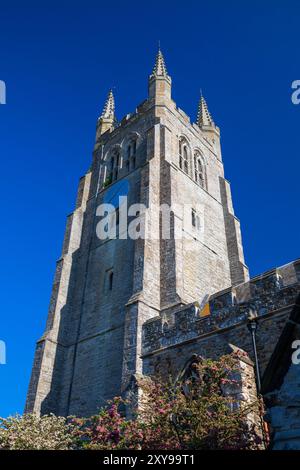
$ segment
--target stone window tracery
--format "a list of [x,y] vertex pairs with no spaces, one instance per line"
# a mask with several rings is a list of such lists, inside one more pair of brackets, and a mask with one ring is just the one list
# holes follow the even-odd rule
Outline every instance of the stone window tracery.
[[179,141],[179,166],[185,173],[189,174],[189,151],[187,141],[183,138],[182,137]]
[[203,188],[206,188],[206,181],[205,166],[203,158],[200,152],[196,151],[194,155],[194,178],[196,183]]
[[108,163],[108,169],[107,180],[110,184],[113,181],[117,180],[119,171],[120,163],[120,150],[118,149],[114,149],[110,157],[110,159]]
[[136,166],[136,153],[137,143],[136,139],[132,139],[128,145],[127,147],[126,154],[126,162],[125,164],[127,172],[131,171],[129,170],[134,170]]

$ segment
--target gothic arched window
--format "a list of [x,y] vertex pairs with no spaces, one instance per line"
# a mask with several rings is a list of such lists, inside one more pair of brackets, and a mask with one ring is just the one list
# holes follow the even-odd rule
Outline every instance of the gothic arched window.
[[203,158],[199,151],[196,151],[194,155],[194,174],[195,182],[204,189],[206,186],[205,167]]
[[120,150],[116,147],[112,152],[108,161],[107,166],[107,178],[106,180],[107,184],[111,184],[110,183],[118,178],[118,174],[120,165]]
[[118,177],[119,168],[120,162],[120,153],[119,149],[115,149],[112,155],[111,160],[111,165],[112,179],[113,181],[117,179]]
[[185,173],[189,174],[189,151],[187,143],[185,139],[183,137],[179,142],[179,166],[183,171],[184,169]]
[[136,153],[137,143],[136,139],[132,139],[128,145],[127,147],[126,154],[126,160],[125,165],[128,172],[131,170],[134,170],[136,165]]
[[112,172],[114,168],[114,156],[112,156],[110,160],[110,171]]

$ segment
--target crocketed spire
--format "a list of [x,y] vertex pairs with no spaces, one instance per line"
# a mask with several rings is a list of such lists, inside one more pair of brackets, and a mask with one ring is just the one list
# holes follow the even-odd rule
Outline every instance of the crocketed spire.
[[171,77],[168,75],[164,59],[160,47],[159,47],[154,68],[153,69],[152,73],[149,77],[148,95],[150,100],[154,99],[157,104],[159,103],[161,104],[166,102],[171,99]]
[[103,111],[101,115],[101,118],[108,119],[112,119],[113,121],[115,114],[115,105],[114,98],[112,90],[110,90],[106,101],[104,107]]
[[214,126],[214,122],[208,109],[207,104],[203,96],[201,95],[199,102],[198,109],[197,120],[197,124],[199,127],[206,126]]
[[152,74],[150,75],[155,77],[159,76],[168,77],[167,71],[165,63],[164,58],[160,49],[159,47],[158,53],[156,57],[156,61]]

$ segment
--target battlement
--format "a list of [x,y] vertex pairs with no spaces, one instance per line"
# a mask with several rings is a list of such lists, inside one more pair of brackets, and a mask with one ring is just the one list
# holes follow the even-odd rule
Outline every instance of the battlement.
[[147,321],[143,327],[143,346],[142,351],[143,355],[199,337],[203,337],[215,331],[230,328],[247,321],[251,309],[255,309],[259,318],[270,314],[293,304],[300,290],[300,259],[291,263],[264,273],[253,278],[249,281],[214,294],[205,302],[200,305],[196,302],[173,312],[164,313]]

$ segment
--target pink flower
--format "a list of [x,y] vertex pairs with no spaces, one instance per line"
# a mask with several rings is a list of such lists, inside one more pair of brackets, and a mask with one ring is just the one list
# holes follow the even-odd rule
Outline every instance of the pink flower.
[[96,430],[100,433],[105,433],[106,431],[105,427],[103,426],[97,426]]

